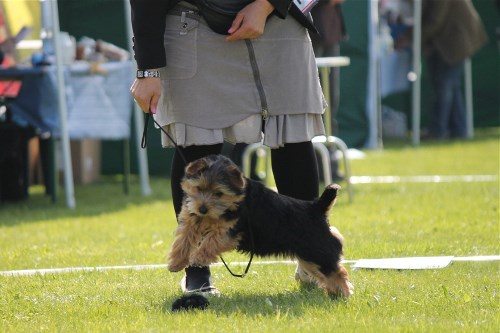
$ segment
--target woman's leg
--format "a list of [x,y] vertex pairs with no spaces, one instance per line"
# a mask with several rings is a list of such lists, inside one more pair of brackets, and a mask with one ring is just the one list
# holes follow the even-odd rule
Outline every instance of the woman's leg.
[[[180,184],[184,175],[184,170],[187,162],[188,163],[211,154],[219,154],[222,148],[222,144],[217,144],[215,145],[193,146],[182,148],[183,147],[178,147],[175,152],[172,164],[171,177],[171,185],[174,208],[176,215],[178,215],[182,206],[183,192]],[[217,289],[211,285],[210,275],[210,271],[209,267],[187,267],[185,270],[185,277],[181,284],[182,290],[188,292],[192,291],[217,292]],[[186,161],[182,158],[180,152],[185,157]]]
[[459,138],[464,139],[467,135],[467,128],[466,113],[465,102],[463,94],[462,81],[461,77],[462,77],[464,66],[463,62],[450,67],[450,79],[453,83],[452,84],[453,97],[452,102],[452,109],[450,117],[450,133],[452,138]]
[[317,162],[312,142],[302,142],[300,143],[289,143],[280,148],[271,150],[272,168],[275,180],[279,193],[302,200],[312,200],[318,197],[319,179]]
[[[461,90],[461,76],[463,69],[463,64],[453,65],[447,64],[438,54],[434,53],[427,59],[429,71],[433,92],[433,106],[429,128],[432,136],[438,139],[449,138],[451,133],[456,136],[465,136],[465,107]],[[450,124],[452,130],[450,133]]]

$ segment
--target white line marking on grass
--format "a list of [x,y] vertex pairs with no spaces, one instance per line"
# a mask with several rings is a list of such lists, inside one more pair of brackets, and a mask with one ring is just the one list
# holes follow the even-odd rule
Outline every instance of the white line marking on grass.
[[474,262],[483,261],[498,261],[500,260],[500,256],[496,256],[492,255],[494,256],[479,256],[461,257],[454,257],[453,261],[476,261]]
[[76,267],[60,268],[38,269],[21,270],[5,271],[0,272],[0,275],[7,276],[21,276],[41,274],[41,275],[48,274],[63,273],[86,272],[101,272],[113,270],[139,270],[154,269],[167,268],[167,264],[160,264],[156,265],[139,265],[117,266],[90,267]]
[[361,259],[351,267],[354,269],[358,269],[362,268],[369,269],[394,269],[401,270],[424,269],[435,269],[444,268],[451,264],[454,257],[452,256],[442,256],[438,257],[418,257],[396,258],[370,259]]
[[420,176],[352,176],[350,180],[354,184],[374,184],[378,183],[382,184],[403,183],[439,183],[462,182],[493,182],[499,179],[498,175],[422,175]]
[[[163,269],[167,268],[167,264],[153,264],[151,265],[136,265],[114,266],[92,267],[78,267],[60,268],[38,269],[20,270],[0,271],[0,276],[26,276],[65,273],[86,272],[101,272],[113,270],[140,270]],[[469,261],[473,262],[488,261],[500,261],[500,255],[492,255],[488,256],[453,257],[452,261],[463,261],[461,262]],[[297,263],[291,260],[278,260],[274,261],[257,261],[252,264],[259,265],[291,264],[295,265]],[[249,262],[233,262],[228,265],[246,266]],[[355,264],[360,260],[343,260],[342,263],[347,264]],[[217,263],[211,266],[219,267],[222,266],[222,263]],[[394,259],[412,259],[410,258],[391,258]]]

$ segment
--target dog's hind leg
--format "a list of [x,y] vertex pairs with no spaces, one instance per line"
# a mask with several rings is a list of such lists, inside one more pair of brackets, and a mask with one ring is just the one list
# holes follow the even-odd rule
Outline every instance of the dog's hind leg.
[[320,266],[314,263],[298,258],[298,265],[295,277],[297,281],[308,283],[315,283],[320,287],[325,288],[323,286],[326,281],[324,277],[319,270]]
[[354,293],[354,288],[352,284],[349,280],[347,271],[344,266],[339,264],[337,270],[326,275],[325,276],[326,280],[325,287],[326,292],[330,295],[335,296],[341,296],[348,297]]
[[296,269],[295,276],[296,281],[303,283],[309,284],[313,284],[316,283],[316,282],[313,276],[307,272],[305,268],[303,267],[302,266],[300,259]]
[[310,280],[315,282],[319,287],[325,290],[328,295],[333,296],[341,296],[348,297],[353,294],[353,286],[349,280],[347,270],[343,266],[339,264],[337,270],[329,273],[323,273],[320,265],[303,260],[299,258],[299,266],[306,274],[302,276],[307,276]]

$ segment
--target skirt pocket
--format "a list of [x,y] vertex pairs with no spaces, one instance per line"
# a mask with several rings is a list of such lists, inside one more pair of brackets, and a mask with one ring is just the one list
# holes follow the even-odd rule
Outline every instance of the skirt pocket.
[[167,66],[161,70],[162,78],[169,79],[186,79],[191,78],[196,74],[197,68],[197,55],[196,48],[197,30],[200,18],[198,15],[190,13],[188,15],[184,14],[167,15],[165,27],[164,40],[164,45],[166,53],[166,60]]

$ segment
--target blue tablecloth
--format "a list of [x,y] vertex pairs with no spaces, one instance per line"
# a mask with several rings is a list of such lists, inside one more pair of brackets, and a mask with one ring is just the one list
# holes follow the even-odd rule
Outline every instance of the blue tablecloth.
[[[100,64],[96,67],[86,62],[79,62],[64,68],[64,73],[66,86],[65,92],[68,109],[67,124],[70,138],[75,139],[93,138],[98,139],[122,139],[130,137],[130,129],[132,106],[133,100],[130,94],[129,89],[134,77],[132,61],[112,62]],[[22,85],[18,96],[9,103],[9,107],[12,112],[14,121],[20,125],[29,125],[44,133],[49,133],[56,137],[60,136],[59,110],[58,106],[56,69],[53,65],[47,67],[0,69],[0,79],[22,79]]]

